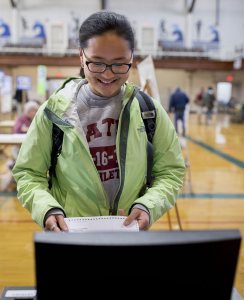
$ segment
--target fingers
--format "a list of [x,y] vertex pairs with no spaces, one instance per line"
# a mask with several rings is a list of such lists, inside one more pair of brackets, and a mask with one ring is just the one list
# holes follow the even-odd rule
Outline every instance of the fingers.
[[125,219],[124,224],[126,226],[130,224],[132,224],[130,223],[134,220],[137,220],[139,216],[140,212],[139,213],[139,209],[133,209],[128,217]]
[[46,225],[44,229],[46,231],[59,232],[61,231],[56,222],[52,223],[54,222],[50,222],[46,223]]
[[51,226],[49,231],[58,232],[60,232],[60,230],[57,225],[56,223]]
[[51,215],[47,218],[45,227],[45,231],[59,232],[63,231],[67,232],[68,230],[68,228],[64,220],[64,216],[60,214],[61,215]]
[[64,216],[62,215],[56,215],[56,218],[58,222],[59,226],[59,227],[61,230],[62,231],[68,232],[68,228],[67,225],[64,220]]
[[145,211],[135,208],[134,210],[133,208],[129,216],[125,219],[124,224],[126,226],[128,226],[133,220],[137,220],[138,221],[139,229],[142,230],[147,230],[149,227],[149,215]]
[[125,215],[125,210],[123,209],[118,209],[118,215],[121,216],[125,216],[126,214]]

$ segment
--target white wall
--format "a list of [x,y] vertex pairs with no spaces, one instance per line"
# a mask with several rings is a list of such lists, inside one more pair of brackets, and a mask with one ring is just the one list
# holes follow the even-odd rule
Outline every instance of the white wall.
[[[177,86],[179,86],[188,94],[190,98],[190,102],[191,110],[194,111],[197,109],[194,103],[194,98],[199,91],[202,87],[206,89],[208,86],[212,86],[216,89],[218,82],[222,82],[226,81],[226,76],[231,72],[221,71],[190,71],[180,70],[160,69],[156,69],[156,75],[160,96],[162,105],[168,110],[168,103],[170,94],[174,91]],[[233,84],[232,95],[244,104],[244,84],[243,80],[244,76],[244,71],[239,71],[237,72],[232,72],[234,79]],[[129,80],[135,84],[140,85],[139,77],[136,69],[132,69]]]
[[[210,26],[215,25],[216,19],[216,1],[210,0],[197,0],[194,10],[191,17],[191,29],[187,31],[187,25],[189,21],[186,16],[185,11],[185,0],[155,0],[151,1],[145,0],[107,0],[107,9],[122,13],[126,15],[132,23],[137,32],[138,39],[140,39],[140,34],[141,28],[146,26],[153,27],[155,31],[155,39],[158,39],[160,33],[159,29],[161,20],[165,20],[165,26],[169,39],[173,38],[172,29],[177,24],[183,31],[185,41],[187,40],[187,36],[196,37],[196,21],[202,20],[201,33],[201,39],[208,41],[211,37]],[[74,0],[70,1],[62,0],[19,0],[19,14],[26,19],[30,25],[37,19],[45,23],[52,21],[65,21],[70,28],[73,21],[72,16],[78,18],[80,23],[90,14],[100,9],[101,0]],[[234,50],[236,46],[244,45],[244,17],[244,0],[220,0],[220,6],[219,23],[216,27],[220,35],[220,50],[212,54],[222,59],[232,59],[234,55]],[[12,16],[10,2],[9,0],[0,0],[0,19],[7,21],[12,27]],[[139,40],[139,46],[142,41]],[[22,23],[19,23],[20,28]]]
[[[170,32],[172,26],[176,23],[186,30],[187,19],[185,13],[185,0],[155,0],[151,1],[145,0],[107,0],[107,9],[122,13],[127,16],[139,33],[142,27],[149,26],[155,29],[155,37],[158,37],[159,21],[165,18],[166,22],[166,29]],[[65,0],[19,0],[20,5],[19,10],[21,16],[25,17],[30,24],[35,20],[39,19],[46,23],[59,20],[67,22],[67,26],[74,26],[72,16],[75,16],[80,22],[90,14],[100,9],[101,0],[73,0],[68,2]],[[218,28],[220,33],[220,42],[221,48],[217,54],[217,58],[225,59],[233,57],[235,46],[244,45],[244,0],[220,0],[220,11]],[[216,85],[218,81],[224,81],[228,72],[209,72],[205,71],[189,72],[182,70],[161,70],[157,69],[156,73],[162,104],[167,108],[169,93],[179,84],[192,98],[202,86]],[[191,22],[193,26],[191,34],[194,37],[196,33],[195,23],[200,19],[202,20],[202,38],[209,38],[208,25],[215,24],[216,18],[216,1],[210,0],[197,0],[194,11],[191,17]],[[239,99],[244,102],[244,90],[243,71],[233,71],[234,78],[233,87],[233,94]],[[11,23],[12,13],[9,0],[0,0],[0,19],[4,19]],[[35,71],[31,68],[25,68],[21,67],[11,71],[15,77],[18,72],[22,74],[28,70],[34,77]],[[139,78],[136,70],[132,70],[130,77],[136,84],[139,84]],[[62,68],[67,76],[77,74],[76,69],[72,69]],[[54,69],[48,67],[48,72],[55,74]],[[35,91],[33,91],[33,97],[35,97]]]

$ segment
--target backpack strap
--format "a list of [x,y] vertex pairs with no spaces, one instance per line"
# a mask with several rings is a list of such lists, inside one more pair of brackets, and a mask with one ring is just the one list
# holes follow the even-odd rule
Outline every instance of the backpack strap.
[[141,111],[141,115],[145,126],[148,138],[148,140],[149,140],[151,144],[152,142],[155,131],[156,125],[156,110],[153,101],[150,96],[142,91],[139,91],[137,95],[137,99],[138,99]]
[[146,188],[151,187],[152,185],[153,178],[152,174],[153,160],[153,143],[152,145],[153,137],[155,132],[156,124],[156,111],[155,106],[151,97],[142,91],[139,91],[136,96],[137,100],[138,99],[141,111],[141,115],[144,123],[148,139],[147,146],[147,179],[146,184],[143,188],[140,193],[142,196],[145,192]]
[[52,187],[52,178],[53,176],[56,177],[56,170],[55,170],[57,162],[57,159],[60,154],[62,149],[63,135],[63,131],[54,123],[53,122],[52,133],[52,146],[51,157],[51,161],[49,169],[49,177],[48,181],[49,189],[53,188]]

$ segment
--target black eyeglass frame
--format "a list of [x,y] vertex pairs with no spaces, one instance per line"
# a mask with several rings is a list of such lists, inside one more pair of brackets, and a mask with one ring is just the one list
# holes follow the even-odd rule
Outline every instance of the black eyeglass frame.
[[[123,63],[119,63],[109,64],[97,62],[89,61],[84,51],[84,49],[82,49],[82,51],[86,59],[86,61],[85,63],[88,69],[91,73],[104,73],[108,67],[114,74],[127,74],[129,71],[132,65],[132,63],[127,63],[129,64]],[[101,66],[103,65],[104,66],[104,70],[103,71],[95,72],[90,70],[89,65],[92,63]],[[125,72],[114,72],[113,70],[113,66],[118,66],[116,67],[123,66],[127,66],[128,68],[129,69]]]

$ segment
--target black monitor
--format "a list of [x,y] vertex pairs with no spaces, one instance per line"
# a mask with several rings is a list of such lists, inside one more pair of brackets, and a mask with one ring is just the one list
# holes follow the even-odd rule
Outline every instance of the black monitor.
[[239,230],[198,230],[193,231],[156,231],[134,232],[102,232],[68,233],[38,232],[34,236],[37,300],[58,299],[83,299],[84,295],[90,295],[89,300],[98,297],[107,297],[115,299],[123,297],[156,299],[156,295],[159,299],[168,300],[180,299],[195,300],[230,300],[233,286],[241,241],[241,236]]

